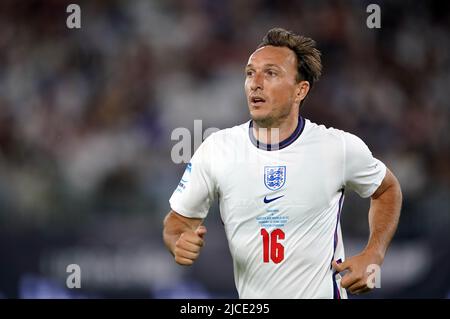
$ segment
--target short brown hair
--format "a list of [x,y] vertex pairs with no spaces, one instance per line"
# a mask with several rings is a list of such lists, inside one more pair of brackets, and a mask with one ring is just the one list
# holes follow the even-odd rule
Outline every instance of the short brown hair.
[[322,72],[321,55],[320,51],[316,47],[316,42],[310,38],[304,36],[298,35],[291,31],[288,31],[282,28],[273,28],[265,35],[262,41],[258,46],[258,48],[266,46],[286,47],[292,50],[295,54],[297,58],[297,82],[304,80],[309,82],[311,89],[313,86],[314,82],[318,81]]

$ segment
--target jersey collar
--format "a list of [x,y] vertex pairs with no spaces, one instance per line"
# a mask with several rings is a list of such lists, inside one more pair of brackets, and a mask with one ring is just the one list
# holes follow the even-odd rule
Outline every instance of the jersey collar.
[[280,150],[288,146],[294,142],[300,136],[303,131],[305,124],[304,120],[300,115],[299,118],[297,126],[294,132],[286,139],[279,143],[279,145],[275,144],[265,144],[261,142],[256,139],[253,133],[253,120],[250,121],[249,125],[249,129],[248,131],[250,140],[254,146],[255,146],[260,149],[268,151]]

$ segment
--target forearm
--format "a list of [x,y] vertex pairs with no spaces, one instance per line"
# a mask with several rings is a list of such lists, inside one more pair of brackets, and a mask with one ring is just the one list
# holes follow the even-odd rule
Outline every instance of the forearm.
[[402,195],[400,185],[394,176],[394,182],[388,186],[381,194],[376,197],[372,197],[369,213],[369,221],[370,235],[368,243],[365,250],[374,253],[379,259],[380,263],[382,263],[387,249],[394,235],[398,225],[400,214],[402,199]]

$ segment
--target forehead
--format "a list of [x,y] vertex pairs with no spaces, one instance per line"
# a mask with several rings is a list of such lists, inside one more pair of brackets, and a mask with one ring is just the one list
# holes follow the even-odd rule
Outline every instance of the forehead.
[[290,49],[286,47],[265,46],[258,49],[249,57],[248,64],[249,65],[251,64],[255,66],[269,64],[273,64],[278,65],[285,68],[292,68],[296,69],[297,60],[294,52]]

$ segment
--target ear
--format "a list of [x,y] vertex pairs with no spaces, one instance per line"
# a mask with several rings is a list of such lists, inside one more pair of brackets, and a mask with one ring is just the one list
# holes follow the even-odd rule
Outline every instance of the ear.
[[308,81],[300,81],[297,85],[295,100],[295,101],[298,105],[307,95],[309,91],[310,87],[310,85]]

